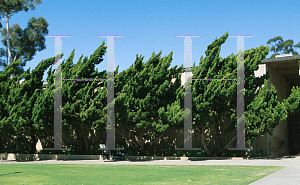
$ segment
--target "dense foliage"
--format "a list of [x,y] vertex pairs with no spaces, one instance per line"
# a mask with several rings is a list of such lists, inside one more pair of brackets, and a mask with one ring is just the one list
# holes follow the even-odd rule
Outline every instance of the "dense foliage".
[[[117,68],[115,72],[114,102],[115,108],[116,135],[121,136],[129,146],[131,154],[146,155],[148,146],[162,139],[165,132],[172,128],[179,130],[184,128],[184,105],[185,87],[181,85],[181,72],[183,66],[169,68],[172,61],[172,52],[167,56],[160,58],[161,52],[156,55],[154,53],[147,62],[143,63],[143,57],[137,55],[135,62],[130,68],[119,73]],[[0,97],[0,133],[2,139],[6,137],[15,141],[24,152],[35,153],[35,147],[38,137],[42,142],[43,148],[53,147],[54,99],[54,69],[49,68],[46,88],[42,89],[42,77],[45,70],[53,64],[54,56],[40,63],[31,73],[29,69],[23,74],[10,80],[9,76],[22,61],[18,60],[5,67],[4,72],[0,72],[0,89],[2,93]],[[220,135],[235,131],[236,119],[236,81],[214,81],[210,80],[202,81],[192,80],[192,115],[195,120],[193,126],[194,134],[202,143],[207,155],[219,155],[225,152],[229,147],[234,145],[236,135],[228,143],[221,147],[220,140]],[[263,46],[244,51],[245,75],[245,110],[246,142],[251,146],[257,137],[266,133],[273,134],[275,127],[290,114],[299,111],[299,105],[300,95],[298,87],[292,89],[291,95],[281,103],[277,99],[277,94],[273,85],[268,88],[268,73],[261,77],[255,77],[254,71],[258,70],[258,66],[268,53],[270,48]],[[99,141],[95,141],[90,147],[88,133],[95,131],[105,133],[107,102],[107,81],[100,83],[96,81],[89,82],[79,81],[62,81],[63,132],[76,131],[72,138],[77,141],[77,145],[63,142],[64,146],[70,147],[73,153],[80,154],[94,153],[98,151]],[[222,45],[228,37],[228,32],[207,47],[205,58],[201,57],[198,69],[194,64],[192,69],[193,77],[197,79],[212,78],[217,79],[224,78],[231,79],[237,77],[237,57],[242,57],[241,53],[223,58],[219,56]],[[107,78],[106,71],[99,72],[94,66],[101,63],[106,50],[103,42],[95,52],[89,58],[81,56],[77,63],[73,64],[74,50],[66,61],[64,60],[61,65],[63,78],[73,79],[80,78]],[[224,126],[223,118],[230,119],[230,125],[222,134],[220,128]],[[18,82],[22,76],[26,79],[20,86]],[[173,84],[172,78],[176,79]]]
[[[142,155],[144,155],[148,146],[153,143],[158,142],[166,130],[173,126],[177,125],[183,121],[184,112],[180,108],[178,102],[175,102],[177,89],[180,87],[181,78],[179,76],[182,66],[176,69],[176,66],[168,70],[169,67],[172,60],[172,53],[165,57],[160,58],[161,52],[156,55],[153,53],[152,57],[144,64],[142,61],[144,57],[136,57],[135,64],[131,66],[128,70],[122,72],[116,76],[116,88],[115,103],[116,119],[118,123],[116,127],[120,135],[125,139],[128,144]],[[176,77],[174,85],[171,80]]]

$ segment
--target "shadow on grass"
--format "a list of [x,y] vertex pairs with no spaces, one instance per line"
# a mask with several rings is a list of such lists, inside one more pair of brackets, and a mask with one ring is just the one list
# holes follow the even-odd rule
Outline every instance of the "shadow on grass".
[[23,173],[21,172],[12,172],[14,173],[1,174],[0,175],[0,176],[9,175],[15,174],[18,173]]

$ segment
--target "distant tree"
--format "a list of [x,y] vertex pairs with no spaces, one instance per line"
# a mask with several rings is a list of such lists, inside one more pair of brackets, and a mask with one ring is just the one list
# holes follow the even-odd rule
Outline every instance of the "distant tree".
[[[34,11],[36,5],[37,5],[43,2],[40,0],[35,0],[33,5],[33,0],[9,0],[11,1],[4,0],[0,0],[0,15],[5,22],[6,26],[1,32],[4,38],[1,42],[6,46],[6,49],[1,48],[0,52],[0,56],[4,56],[6,59],[6,64],[2,59],[0,62],[0,66],[5,67],[9,64],[23,56],[25,61],[22,62],[15,72],[19,75],[25,71],[21,68],[26,65],[26,62],[32,59],[36,52],[36,50],[40,51],[45,49],[45,39],[44,35],[48,34],[48,29],[47,31],[48,24],[43,17],[39,17],[38,20],[34,17],[29,20],[28,27],[22,30],[18,24],[14,24],[12,29],[9,25],[9,19],[15,14],[21,11],[27,12],[29,8]],[[0,24],[0,28],[2,28],[2,24]]]
[[284,41],[283,42],[283,38],[281,36],[277,36],[267,41],[267,44],[269,44],[273,43],[274,44],[271,48],[270,51],[275,52],[271,57],[271,58],[275,58],[276,55],[280,55],[280,51],[281,52],[282,52],[281,54],[288,54],[292,53],[294,55],[298,55],[298,53],[296,50],[295,52],[293,47],[297,47],[300,48],[300,42],[297,44],[293,45],[294,43],[294,41],[292,39]]

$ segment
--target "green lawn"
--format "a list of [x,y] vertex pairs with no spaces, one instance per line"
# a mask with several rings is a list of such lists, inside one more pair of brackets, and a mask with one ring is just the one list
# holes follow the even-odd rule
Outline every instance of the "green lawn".
[[279,170],[285,167],[250,166],[205,166],[199,165],[187,166],[168,166],[146,165],[98,165],[58,164],[0,164],[0,184],[65,184],[106,184],[104,185],[113,184],[223,184],[249,184],[255,181]]

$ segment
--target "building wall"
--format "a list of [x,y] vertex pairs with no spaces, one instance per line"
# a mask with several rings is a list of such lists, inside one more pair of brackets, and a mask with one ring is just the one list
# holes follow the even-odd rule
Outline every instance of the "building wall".
[[[275,134],[272,136],[268,136],[269,138],[268,139],[269,155],[276,157],[284,155],[288,155],[288,137],[287,120],[283,120],[285,121],[281,121],[274,131]],[[267,71],[269,71],[270,75],[269,83],[274,85],[277,92],[278,100],[281,103],[285,98],[286,100],[286,90],[285,77],[275,69],[269,65],[267,65]]]
[[[263,154],[261,155],[266,155],[274,157],[277,157],[288,154],[288,139],[287,120],[280,122],[278,126],[275,128],[273,137],[272,135],[267,134],[263,136],[259,136],[254,144],[254,154],[256,155]],[[267,64],[261,64],[260,63],[259,68],[255,73],[255,77],[259,77],[267,73],[265,72],[269,70],[270,77],[268,83],[268,87],[271,88],[271,84],[273,84],[274,85],[277,92],[277,94],[279,102],[282,102],[284,98],[285,99],[286,99],[288,91],[289,91],[289,85],[285,83],[285,77],[275,69],[269,65]]]

